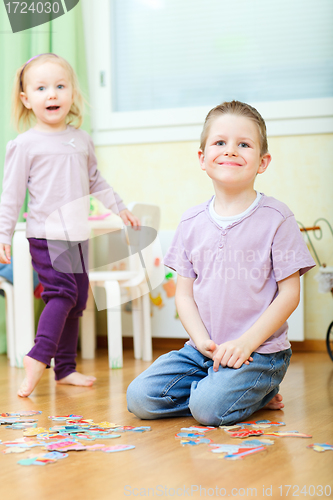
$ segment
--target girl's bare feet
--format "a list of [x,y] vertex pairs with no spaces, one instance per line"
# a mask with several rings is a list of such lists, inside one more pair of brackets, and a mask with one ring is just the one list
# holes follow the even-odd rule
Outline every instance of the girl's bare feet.
[[24,356],[23,363],[26,373],[26,375],[23,381],[17,394],[21,397],[28,397],[33,391],[37,385],[40,379],[41,378],[46,367],[46,364],[32,358],[28,356]]
[[280,410],[281,409],[284,407],[284,403],[283,405],[282,400],[283,399],[281,394],[276,394],[267,405],[265,405],[262,409]]
[[73,372],[67,376],[57,381],[58,384],[70,385],[81,386],[92,386],[96,378],[92,376],[87,376],[78,372],[74,371],[76,372]]

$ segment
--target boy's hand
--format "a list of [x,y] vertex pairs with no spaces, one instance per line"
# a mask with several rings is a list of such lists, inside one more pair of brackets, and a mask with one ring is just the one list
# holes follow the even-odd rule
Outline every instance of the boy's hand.
[[0,243],[0,263],[6,264],[10,264],[11,260],[11,246],[7,244]]
[[214,353],[213,358],[214,362],[213,367],[214,371],[218,371],[220,363],[224,367],[228,367],[237,369],[241,367],[243,363],[248,364],[254,359],[250,356],[252,351],[246,344],[246,343],[239,338],[235,340],[226,342],[220,345]]
[[219,346],[216,345],[214,341],[210,339],[207,339],[202,341],[199,345],[197,344],[196,346],[201,353],[202,354],[207,357],[211,359],[213,359],[214,354]]
[[131,224],[131,226],[135,228],[139,228],[141,225],[141,224],[138,218],[133,215],[128,209],[125,209],[121,211],[120,210],[119,215],[122,219],[125,225],[127,225]]

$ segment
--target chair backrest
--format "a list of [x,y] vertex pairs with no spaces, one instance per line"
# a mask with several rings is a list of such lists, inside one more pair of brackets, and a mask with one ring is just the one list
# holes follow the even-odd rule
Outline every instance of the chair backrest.
[[[146,272],[146,279],[148,275],[148,278],[153,288],[162,282],[164,275],[163,259],[161,247],[157,235],[157,237],[153,243],[143,249],[140,257],[138,254],[134,255],[130,259],[130,270],[142,271],[142,263],[141,258],[142,256]],[[156,233],[159,230],[161,213],[159,206],[152,204],[134,202],[128,205],[129,210],[137,217],[140,218],[141,226],[155,229]]]
[[147,203],[132,202],[128,206],[129,210],[137,217],[140,219],[142,226],[146,226],[154,228],[157,232],[159,230],[160,222],[160,207],[156,205]]

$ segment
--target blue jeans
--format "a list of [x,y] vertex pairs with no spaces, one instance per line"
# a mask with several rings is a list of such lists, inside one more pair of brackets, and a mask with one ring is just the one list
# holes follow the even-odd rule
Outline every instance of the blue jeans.
[[178,417],[193,416],[200,424],[213,426],[226,425],[231,425],[244,420],[256,411],[262,408],[278,393],[280,384],[289,365],[291,354],[291,349],[279,352],[267,354],[252,353],[253,361],[248,365],[243,364],[241,368],[237,369],[220,366],[217,372],[213,372],[213,361],[203,355],[193,347],[187,344],[178,351],[172,351],[159,357],[151,366],[132,381],[127,390],[128,410],[142,419],[153,419],[169,417]]

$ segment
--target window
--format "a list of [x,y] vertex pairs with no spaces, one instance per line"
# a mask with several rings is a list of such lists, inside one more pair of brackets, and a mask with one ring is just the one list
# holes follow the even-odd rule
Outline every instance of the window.
[[197,140],[206,114],[211,107],[225,100],[236,99],[248,102],[258,108],[266,120],[269,135],[333,132],[333,1],[328,0],[231,0],[101,0],[93,3],[88,0],[83,2],[86,18],[86,32],[91,34],[87,45],[90,56],[91,87],[95,96],[93,101],[95,138],[97,143],[149,142],[171,140]]

